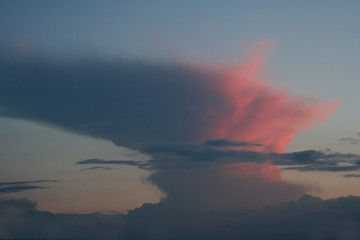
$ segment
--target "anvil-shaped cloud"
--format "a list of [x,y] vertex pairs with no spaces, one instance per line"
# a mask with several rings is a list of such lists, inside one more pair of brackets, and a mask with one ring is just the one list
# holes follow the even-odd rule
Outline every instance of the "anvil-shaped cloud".
[[[305,191],[303,186],[282,181],[280,169],[264,161],[230,164],[216,167],[205,164],[199,169],[180,169],[157,167],[167,165],[158,163],[172,161],[165,151],[148,151],[156,146],[190,144],[194,145],[204,143],[208,146],[239,150],[243,149],[260,152],[284,152],[286,146],[298,131],[323,121],[334,111],[338,101],[329,102],[306,96],[291,96],[287,89],[271,85],[260,72],[264,68],[265,44],[259,44],[254,55],[248,58],[241,64],[234,66],[213,66],[197,64],[183,64],[130,61],[78,60],[66,61],[32,58],[20,60],[5,58],[0,59],[0,116],[25,119],[53,125],[71,131],[113,141],[117,145],[132,148],[151,154],[154,159],[153,172],[149,179],[167,194],[166,203],[173,207],[179,207],[179,198],[181,207],[192,208],[222,209],[225,205],[231,208],[244,208],[294,199]],[[119,161],[123,163],[131,163],[131,161]]]
[[232,67],[224,66],[209,66],[197,64],[176,64],[133,61],[75,60],[67,61],[36,58],[27,58],[22,60],[5,58],[0,59],[0,116],[26,119],[41,122],[79,133],[110,140],[119,145],[141,150],[144,146],[168,143],[200,143],[209,139],[229,139],[233,141],[250,142],[258,144],[246,148],[261,151],[284,152],[286,146],[298,131],[325,120],[335,109],[337,102],[328,102],[305,96],[290,96],[287,89],[273,86],[260,74],[264,63],[265,47],[260,44],[253,55],[240,64]]
[[[192,215],[201,216],[196,222],[194,231],[179,234],[180,238],[201,239],[193,235],[199,233],[214,237],[212,230],[223,229],[222,220],[231,219],[230,225],[237,231],[243,227],[242,223],[250,222],[251,227],[262,225],[248,220],[242,213],[258,212],[269,204],[279,204],[295,199],[305,191],[305,186],[281,180],[281,169],[272,164],[293,166],[300,164],[300,170],[308,170],[311,163],[317,165],[309,169],[323,169],[322,160],[329,155],[314,150],[284,155],[286,146],[297,132],[325,120],[336,108],[338,101],[329,102],[302,95],[292,96],[286,88],[272,86],[261,73],[264,66],[265,45],[260,44],[253,55],[237,66],[213,66],[197,64],[159,63],[139,61],[108,61],[95,59],[63,61],[40,58],[12,59],[4,57],[0,59],[0,116],[24,119],[52,125],[69,131],[109,140],[116,144],[141,151],[152,156],[150,161],[86,159],[77,164],[126,164],[152,170],[149,179],[167,194],[160,203],[153,205],[146,204],[142,207],[129,213],[126,217],[120,216],[111,219],[115,238],[124,234],[124,239],[140,239],[137,234],[143,235],[141,239],[167,239],[178,231],[177,226],[187,224]],[[28,201],[23,200],[16,202],[4,202],[4,206],[15,204],[22,205]],[[349,156],[354,163],[351,169],[358,168],[357,156]],[[87,216],[81,216],[78,221],[92,225]],[[8,211],[3,211],[4,218],[0,220],[12,226],[8,220]],[[11,236],[13,228],[7,227],[5,236]],[[234,235],[225,235],[220,238],[233,239]],[[232,215],[233,210],[240,211],[240,215]],[[333,159],[338,160],[338,154],[332,154]],[[163,234],[153,234],[153,229]],[[186,216],[174,222],[182,214]],[[215,219],[209,225],[207,219]],[[146,227],[141,232],[138,226]],[[23,234],[27,228],[21,226]],[[243,236],[248,236],[248,232],[242,232]],[[152,224],[161,224],[160,228]],[[289,220],[301,218],[297,216]],[[13,232],[19,232],[16,227]],[[32,212],[34,207],[30,204]]]

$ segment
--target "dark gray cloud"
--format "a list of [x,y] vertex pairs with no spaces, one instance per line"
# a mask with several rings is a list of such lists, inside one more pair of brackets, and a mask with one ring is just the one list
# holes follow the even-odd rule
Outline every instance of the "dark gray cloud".
[[21,181],[5,182],[0,182],[0,187],[12,185],[24,185],[38,183],[54,183],[58,181],[56,180],[35,180],[33,181]]
[[[21,211],[0,211],[0,237],[23,238],[58,238],[119,239],[240,239],[305,239],[310,236],[314,239],[333,237],[343,238],[344,230],[353,235],[353,225],[359,221],[345,211],[342,218],[344,225],[339,226],[321,217],[348,209],[336,202],[332,208],[319,213],[314,206],[321,208],[327,204],[322,200],[309,198],[308,215],[304,216],[298,209],[304,199],[289,205],[285,203],[300,196],[305,190],[304,186],[281,180],[280,169],[272,164],[301,169],[339,167],[345,163],[357,166],[358,156],[316,151],[307,151],[285,154],[226,149],[230,147],[245,147],[252,150],[258,147],[282,151],[295,127],[282,126],[267,134],[269,140],[264,147],[253,139],[234,141],[226,139],[203,141],[210,137],[208,132],[221,124],[227,128],[228,121],[219,121],[236,113],[242,94],[236,90],[233,94],[235,98],[230,100],[220,94],[216,84],[221,78],[215,72],[173,64],[159,64],[130,61],[108,61],[90,60],[57,62],[38,59],[12,60],[0,58],[0,115],[40,122],[75,132],[113,141],[116,145],[130,147],[151,155],[152,159],[145,163],[131,160],[117,160],[89,159],[78,162],[81,166],[94,165],[93,169],[125,164],[152,170],[149,180],[163,190],[166,196],[159,204],[148,204],[125,215],[105,216],[97,214],[54,214],[38,211],[29,203],[29,208]],[[306,108],[295,98],[287,101],[287,96],[281,96],[285,103],[279,103],[277,95],[267,87],[251,92],[252,98],[246,106],[240,106],[242,113],[234,119],[236,132],[255,131],[261,133],[263,127],[274,130],[266,124],[270,114],[277,126],[279,117],[289,124],[301,120],[298,125],[304,124],[314,110],[319,110],[319,116],[328,115],[329,109],[322,111],[318,107]],[[315,231],[319,223],[330,226],[330,231],[320,229],[320,235],[314,235],[310,222],[315,224]],[[252,89],[252,84],[246,83],[242,92]],[[275,211],[263,207],[276,205],[280,208]],[[292,215],[278,214],[286,208]],[[350,204],[354,214],[359,210]],[[16,184],[11,187],[20,187],[24,185]],[[274,104],[274,108],[269,108],[269,103]],[[8,189],[12,185],[3,185]]]
[[82,214],[53,214],[49,212],[45,212],[36,210],[36,203],[33,202],[26,199],[9,199],[7,200],[0,200],[0,237],[8,239],[123,239],[121,238],[125,231],[124,216],[120,215]]
[[0,213],[11,212],[24,212],[35,211],[36,209],[36,203],[28,200],[29,199],[22,198],[24,199],[10,199],[0,200]]
[[231,67],[192,66],[188,64],[168,63],[122,60],[102,60],[94,58],[62,59],[42,59],[29,56],[23,59],[13,59],[2,56],[0,60],[0,116],[34,121],[54,126],[74,132],[113,141],[117,145],[139,150],[149,145],[171,143],[200,143],[209,138],[224,138],[231,139],[207,143],[214,145],[230,145],[249,149],[263,147],[265,151],[284,151],[286,145],[295,133],[294,129],[306,128],[325,119],[336,107],[336,102],[328,103],[307,97],[292,96],[265,82],[255,66],[261,68],[262,64],[257,57],[235,69]]
[[224,239],[228,240],[239,239],[247,239],[258,240],[269,239],[286,240],[290,239],[301,240],[327,240],[331,239],[342,240],[358,240],[360,236],[359,226],[360,222],[360,198],[352,196],[327,200],[305,195],[295,201],[291,201],[267,208],[263,208],[256,211],[241,210],[237,211],[200,211],[196,210],[188,211],[173,208],[163,201],[157,204],[145,204],[140,208],[131,211],[126,215],[119,214],[115,215],[89,214],[54,214],[36,210],[36,204],[25,199],[15,200],[0,200],[0,233],[2,238],[53,239],[65,238],[94,239],[121,239],[125,240],[136,239],[152,240],[173,239],[177,240],[184,239]]
[[87,160],[82,160],[77,162],[76,164],[80,165],[85,164],[97,164],[112,165],[110,164],[117,165],[126,165],[137,166],[142,163],[140,161],[126,160],[113,160],[95,159],[85,159]]
[[1,187],[0,190],[0,194],[9,193],[20,192],[28,190],[40,189],[44,189],[45,187],[38,186],[26,185],[23,186],[19,185],[21,186],[17,186]]
[[146,149],[143,151],[154,156],[154,160],[149,162],[155,169],[165,167],[171,167],[172,163],[175,169],[182,166],[187,168],[214,165],[222,165],[234,163],[270,163],[275,165],[282,166],[286,169],[295,169],[299,171],[352,171],[360,168],[360,156],[356,154],[347,154],[332,152],[328,150],[326,151],[308,150],[289,153],[266,153],[242,150],[229,150],[216,148],[205,145],[186,144],[178,145],[169,145],[154,146]]
[[193,142],[199,141],[216,119],[215,117],[204,118],[208,113],[209,106],[225,110],[225,101],[216,91],[211,84],[219,80],[216,74],[194,69],[178,64],[168,64],[133,61],[74,60],[65,62],[46,59],[34,59],[16,60],[0,58],[0,116],[30,120],[55,126],[75,132],[113,141],[116,145],[129,147],[135,149],[148,144],[175,142]]
[[[360,156],[356,154],[347,154],[325,151],[317,151],[309,150],[311,151],[306,151],[284,154],[283,159],[274,162],[275,164],[282,165],[288,165],[283,169],[289,169],[301,171],[326,171],[331,172],[354,171],[360,169]],[[291,165],[299,165],[297,166],[289,166]]]
[[0,194],[12,193],[16,192],[20,192],[28,190],[43,189],[50,188],[48,187],[41,186],[38,184],[51,183],[57,182],[57,180],[37,180],[35,181],[25,181],[5,182],[0,182]]
[[334,164],[335,165],[332,164],[328,165],[311,165],[307,166],[287,167],[283,169],[289,170],[308,171],[314,171],[333,172],[338,172],[355,171],[360,169],[360,166],[358,165],[341,166]]
[[263,144],[259,144],[246,142],[232,141],[225,139],[212,139],[210,140],[204,141],[203,144],[211,146],[222,147],[235,147],[244,146],[242,147],[251,146],[264,146]]
[[[129,165],[152,170],[171,169],[189,169],[207,167],[222,166],[237,163],[267,163],[280,166],[284,169],[303,171],[327,171],[331,172],[350,171],[354,171],[360,169],[360,156],[356,154],[348,154],[333,152],[329,150],[324,151],[310,150],[301,151],[289,153],[267,153],[243,150],[222,149],[207,143],[207,141],[202,144],[174,144],[156,145],[148,147],[142,150],[143,152],[151,155],[152,159],[146,162],[142,161],[126,160],[114,160],[92,159],[83,160],[76,163],[77,164],[110,165]],[[211,140],[211,142],[217,142],[217,140]],[[219,140],[221,143],[223,140]]]
[[263,206],[277,204],[294,199],[306,191],[306,187],[301,185],[281,180],[281,171],[279,167],[301,171],[328,171],[332,172],[343,171],[353,171],[359,169],[359,155],[335,153],[330,151],[319,151],[311,150],[288,153],[268,153],[240,150],[229,150],[205,144],[167,144],[148,147],[142,151],[151,155],[152,159],[145,163],[136,161],[91,159],[80,162],[84,164],[101,165],[116,165],[127,164],[152,170],[148,180],[162,190],[167,197],[163,200],[172,208],[182,208],[188,211],[195,209],[206,211],[211,210],[237,209],[252,209]]
[[360,174],[345,174],[344,177],[349,177],[360,178]]
[[116,169],[112,167],[100,166],[94,166],[96,167],[92,167],[81,169],[82,171],[91,170],[111,170]]

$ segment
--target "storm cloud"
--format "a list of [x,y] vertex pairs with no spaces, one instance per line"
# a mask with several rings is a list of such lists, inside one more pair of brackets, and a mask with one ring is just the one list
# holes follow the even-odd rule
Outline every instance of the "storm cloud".
[[[281,206],[298,198],[306,191],[306,186],[281,179],[281,165],[300,170],[329,162],[324,153],[313,151],[285,154],[285,148],[297,132],[324,121],[335,109],[338,103],[319,100],[314,97],[290,95],[288,89],[274,86],[267,82],[262,73],[265,49],[260,44],[255,54],[237,66],[210,66],[198,64],[162,63],[123,60],[113,61],[95,59],[55,60],[32,58],[22,60],[5,58],[0,58],[0,116],[23,119],[50,125],[66,130],[112,141],[117,145],[135,149],[151,156],[149,161],[86,159],[76,163],[81,166],[92,165],[89,169],[106,169],[114,165],[129,165],[150,170],[149,181],[165,193],[159,204],[148,204],[125,215],[109,216],[87,215],[61,215],[41,212],[36,210],[14,218],[0,231],[6,237],[19,237],[15,233],[27,234],[32,237],[74,237],[87,235],[93,239],[108,233],[107,238],[138,239],[209,239],[213,238],[232,239],[241,237],[250,238],[248,229],[265,228],[264,234],[281,239],[280,232],[272,230],[284,223],[281,218],[278,223],[256,221],[251,215],[264,219],[277,215],[271,211],[257,212],[271,206]],[[43,222],[49,224],[55,221],[53,226],[43,229],[39,227]],[[7,211],[0,220],[6,223],[10,221]],[[285,237],[296,236],[285,227]],[[300,216],[296,215],[286,220],[295,221]],[[28,228],[26,223],[32,221],[34,228]],[[263,233],[252,238],[261,240]],[[99,232],[94,232],[95,225]],[[90,233],[84,230],[91,228]]]
[[265,47],[260,45],[254,55],[246,59],[242,64],[231,66],[209,66],[198,64],[163,63],[129,60],[112,60],[86,59],[58,60],[30,57],[19,60],[6,57],[0,58],[0,115],[4,117],[19,118],[47,124],[71,131],[113,141],[117,145],[139,150],[148,145],[170,143],[200,143],[209,139],[228,139],[240,147],[241,142],[257,143],[253,147],[258,149],[261,145],[265,146],[259,151],[269,151],[282,152],[298,131],[319,123],[327,118],[334,110],[338,102],[329,102],[306,96],[291,96],[287,89],[270,85],[261,73],[264,61]]

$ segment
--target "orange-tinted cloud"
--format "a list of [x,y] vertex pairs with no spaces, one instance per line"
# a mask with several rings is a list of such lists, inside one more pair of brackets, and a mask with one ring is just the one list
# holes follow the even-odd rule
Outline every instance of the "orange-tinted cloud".
[[212,119],[212,123],[211,127],[205,135],[204,139],[226,139],[252,142],[265,145],[261,148],[252,148],[257,151],[285,152],[287,144],[293,140],[295,134],[301,130],[305,129],[320,123],[325,120],[335,109],[339,102],[334,100],[332,102],[320,100],[315,97],[304,95],[292,96],[287,88],[283,88],[270,84],[262,74],[265,61],[266,45],[263,43],[258,45],[255,53],[242,64],[232,67],[223,66],[215,68],[220,77],[213,82],[215,91],[223,100],[223,104],[217,107],[209,106],[208,114],[208,118]]

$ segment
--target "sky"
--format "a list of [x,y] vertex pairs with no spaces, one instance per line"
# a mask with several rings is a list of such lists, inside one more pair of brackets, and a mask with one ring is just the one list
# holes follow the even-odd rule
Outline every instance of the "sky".
[[358,109],[360,80],[360,34],[358,30],[360,2],[356,1],[152,1],[2,1],[0,8],[0,238],[181,239],[360,239],[360,197],[360,113]]

